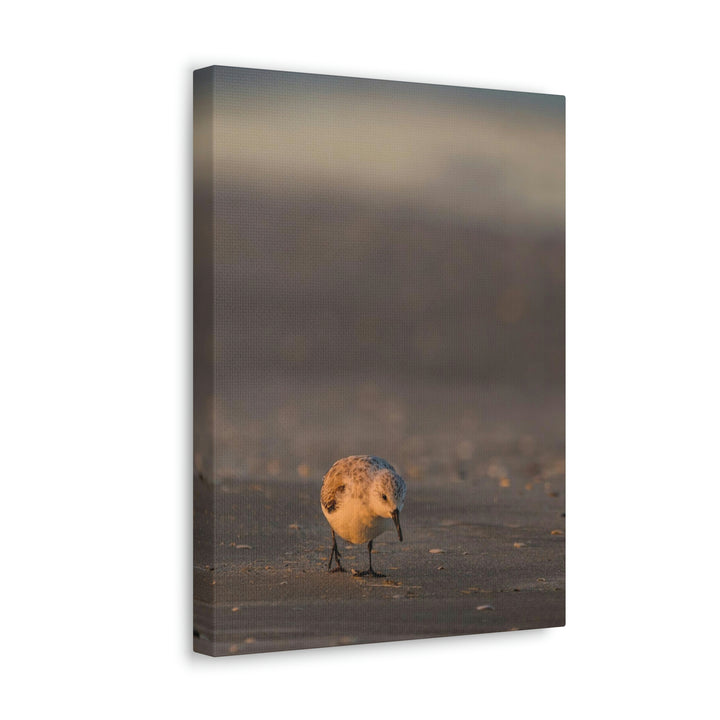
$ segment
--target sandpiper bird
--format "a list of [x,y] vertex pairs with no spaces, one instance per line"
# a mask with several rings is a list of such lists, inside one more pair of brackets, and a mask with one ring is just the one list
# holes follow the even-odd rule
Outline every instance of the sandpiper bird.
[[383,577],[380,573],[375,572],[372,566],[372,553],[373,539],[395,525],[399,540],[403,540],[399,519],[406,495],[406,485],[402,478],[388,462],[378,457],[363,455],[344,458],[335,462],[324,477],[321,493],[322,510],[331,527],[333,544],[328,567],[330,571],[334,557],[338,566],[330,572],[344,572],[337,546],[336,533],[350,543],[357,544],[368,542],[369,569],[356,574]]

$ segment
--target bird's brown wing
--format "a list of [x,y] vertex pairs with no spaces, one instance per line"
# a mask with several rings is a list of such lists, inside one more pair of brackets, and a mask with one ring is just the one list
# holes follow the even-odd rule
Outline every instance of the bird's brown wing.
[[324,477],[321,492],[321,503],[327,512],[331,513],[335,511],[345,490],[345,486],[343,480],[343,474],[340,469],[333,466]]

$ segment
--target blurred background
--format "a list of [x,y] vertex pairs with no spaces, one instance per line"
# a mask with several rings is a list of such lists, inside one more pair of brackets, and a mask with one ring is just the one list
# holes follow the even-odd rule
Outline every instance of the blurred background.
[[196,341],[215,357],[215,374],[196,381],[196,471],[210,480],[283,477],[318,478],[342,455],[369,453],[384,456],[412,480],[445,480],[487,475],[513,455],[554,468],[564,455],[565,301],[564,187],[565,108],[564,97],[215,67],[211,87],[213,119],[201,132],[212,132],[215,163],[197,167],[199,185],[213,196],[214,215],[195,219],[215,226],[212,285],[200,289],[214,294],[214,316],[196,334]]

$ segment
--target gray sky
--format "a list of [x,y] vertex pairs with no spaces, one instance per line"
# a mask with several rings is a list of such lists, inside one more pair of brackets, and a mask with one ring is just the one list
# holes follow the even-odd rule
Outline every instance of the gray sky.
[[251,70],[220,68],[217,73],[215,132],[218,153],[216,169],[221,186],[231,188],[237,184],[275,191],[282,187],[338,191],[387,204],[409,202],[422,205],[428,212],[449,213],[458,218],[497,225],[518,232],[561,229],[564,221],[564,97],[558,96],[496,91]]

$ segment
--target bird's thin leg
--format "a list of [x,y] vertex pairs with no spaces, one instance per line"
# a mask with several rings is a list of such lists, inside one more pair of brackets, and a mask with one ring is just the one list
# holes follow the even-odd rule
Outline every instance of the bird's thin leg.
[[330,570],[337,548],[336,540],[334,531],[332,531],[333,544],[331,550],[331,552],[328,565],[328,570]]
[[369,561],[369,571],[370,575],[377,577],[384,577],[384,575],[380,573],[375,572],[372,566],[372,550],[373,540],[370,540],[368,545]]
[[[338,550],[335,533],[333,529],[332,531],[333,545],[328,566],[328,570],[331,572],[345,572],[345,571],[340,562],[340,554]],[[337,563],[337,568],[330,570],[332,563],[334,557]]]
[[356,574],[363,576],[368,575],[375,577],[385,577],[385,575],[377,572],[373,570],[372,563],[372,550],[373,540],[370,540],[368,544],[369,564],[369,569],[365,571]]

